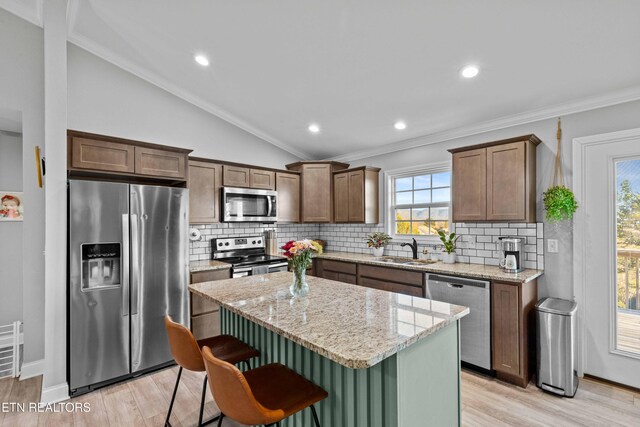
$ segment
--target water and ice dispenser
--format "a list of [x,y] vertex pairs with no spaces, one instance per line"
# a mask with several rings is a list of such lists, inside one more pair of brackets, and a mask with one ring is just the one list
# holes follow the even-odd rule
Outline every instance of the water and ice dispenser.
[[90,291],[121,286],[121,247],[120,243],[91,243],[91,244],[81,244],[82,264],[81,268],[82,282],[82,291]]

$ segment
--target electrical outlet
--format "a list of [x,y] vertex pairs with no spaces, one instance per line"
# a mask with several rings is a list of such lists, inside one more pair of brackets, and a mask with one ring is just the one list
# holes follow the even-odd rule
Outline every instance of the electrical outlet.
[[558,240],[556,239],[547,239],[547,251],[550,253],[558,253]]

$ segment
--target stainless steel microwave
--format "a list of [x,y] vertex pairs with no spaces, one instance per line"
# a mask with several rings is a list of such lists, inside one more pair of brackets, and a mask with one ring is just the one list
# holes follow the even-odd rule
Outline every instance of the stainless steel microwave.
[[277,222],[277,192],[272,190],[253,189],[229,187],[222,187],[223,222]]

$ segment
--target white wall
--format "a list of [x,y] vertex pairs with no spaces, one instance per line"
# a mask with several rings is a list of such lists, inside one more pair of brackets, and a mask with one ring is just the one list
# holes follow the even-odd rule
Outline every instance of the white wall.
[[44,104],[43,30],[5,11],[0,8],[0,110],[11,110],[21,112],[23,137],[22,176],[23,199],[25,206],[22,255],[24,261],[23,270],[22,307],[24,327],[24,363],[30,363],[44,358],[44,235],[44,190],[38,188],[35,173],[34,147],[38,145],[43,146],[44,136],[44,120],[43,116]]
[[[435,144],[353,161],[352,166],[365,165],[380,167],[385,170],[450,161],[451,156],[447,149],[466,146],[533,133],[543,141],[537,149],[537,179],[538,221],[544,221],[544,208],[542,202],[542,193],[549,187],[553,172],[556,141],[556,119],[518,126]],[[640,127],[640,101],[638,101],[567,116],[562,118],[563,136],[563,150],[564,170],[568,186],[572,183],[571,165],[572,157],[571,148],[572,138]],[[572,233],[571,224],[565,223],[559,226],[545,223],[545,273],[538,282],[540,297],[549,296],[571,299],[573,295],[572,246]],[[546,241],[549,238],[559,239],[559,253],[553,254],[546,253]]]
[[[0,241],[2,246],[0,258],[0,325],[5,325],[23,318],[22,304],[23,300],[23,255],[22,251],[23,245],[23,222],[0,222]],[[23,174],[22,169],[22,146],[21,135],[13,132],[6,132],[0,129],[0,191],[22,191]]]
[[68,53],[68,127],[72,129],[193,149],[193,156],[248,163],[281,168],[287,163],[300,159],[231,124],[113,65],[74,45],[69,44]]

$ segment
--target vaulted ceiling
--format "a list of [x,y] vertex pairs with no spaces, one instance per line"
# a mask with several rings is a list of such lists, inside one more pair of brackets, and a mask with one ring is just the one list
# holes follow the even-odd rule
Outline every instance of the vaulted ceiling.
[[[284,0],[206,1],[198,0],[70,0],[70,41],[261,137],[305,158],[352,157],[406,146],[406,141],[426,135],[445,138],[452,130],[528,121],[640,98],[640,24],[640,2],[632,0],[605,1],[595,0],[518,1],[332,0],[316,1]],[[463,79],[458,72],[467,64],[477,64],[481,71],[475,79]],[[0,0],[0,6],[15,3],[39,11],[39,0]],[[200,52],[211,60],[210,67],[200,67],[192,58]],[[318,123],[322,131],[313,135],[307,129],[310,123]],[[393,125],[398,119],[407,123],[407,129],[398,132]]]

